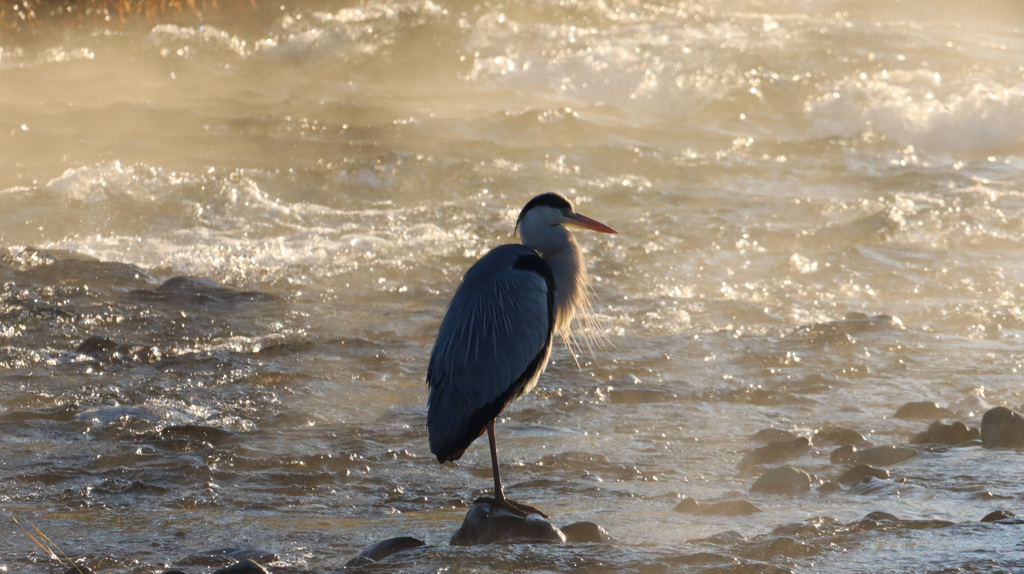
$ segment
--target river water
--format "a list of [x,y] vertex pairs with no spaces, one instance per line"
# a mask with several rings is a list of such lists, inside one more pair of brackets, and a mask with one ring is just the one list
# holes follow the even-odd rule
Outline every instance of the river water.
[[[358,551],[383,538],[415,535],[429,546],[394,556],[377,568],[390,571],[998,572],[1024,569],[1020,525],[979,522],[991,510],[1021,511],[1024,456],[1020,451],[910,444],[934,417],[978,426],[987,407],[1024,405],[1024,8],[1014,0],[619,2],[615,1],[443,2],[297,0],[222,4],[202,17],[164,13],[120,23],[70,18],[0,35],[0,509],[0,572],[63,572],[13,521],[34,524],[70,557],[103,573],[208,572],[245,554],[283,573],[339,571]],[[457,464],[439,466],[426,445],[424,375],[436,328],[463,271],[490,247],[510,241],[517,212],[533,195],[551,188],[565,193],[582,212],[619,230],[618,236],[581,232],[601,329],[573,355],[560,340],[536,391],[513,404],[498,421],[499,448],[509,495],[545,510],[557,525],[586,519],[603,525],[618,543],[451,548],[446,544],[472,501],[491,486],[486,442],[478,441]],[[830,460],[837,445],[820,432],[836,427],[857,431],[869,446],[914,447],[916,457],[880,465],[890,476],[837,487],[834,480],[851,465]],[[813,440],[794,458],[756,466],[743,463],[763,428]],[[784,463],[809,472],[812,490],[791,496],[749,491],[761,472]],[[685,496],[701,503],[747,501],[762,511],[749,515],[678,513]],[[918,420],[894,417],[897,408],[915,400],[950,409]]]

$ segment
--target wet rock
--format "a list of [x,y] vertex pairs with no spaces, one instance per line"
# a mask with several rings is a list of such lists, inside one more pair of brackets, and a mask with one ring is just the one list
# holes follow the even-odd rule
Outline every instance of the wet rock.
[[101,360],[114,351],[118,346],[116,342],[101,336],[91,336],[84,340],[74,351],[80,354],[88,355],[99,360]]
[[742,470],[755,466],[788,460],[801,456],[810,451],[810,441],[804,437],[799,437],[791,441],[785,442],[775,441],[758,448],[743,457],[736,467]]
[[580,521],[562,527],[561,530],[565,537],[566,542],[573,543],[602,543],[606,544],[615,541],[605,529],[595,523],[587,521]]
[[736,500],[734,501],[724,501],[714,503],[701,507],[697,513],[701,515],[745,516],[760,512],[762,511],[753,504],[745,500]]
[[58,364],[68,364],[84,362],[117,365],[140,363],[150,364],[162,360],[163,354],[157,347],[145,345],[136,345],[120,344],[108,338],[99,336],[90,336],[81,343],[72,351],[64,353],[58,359]]
[[96,574],[93,570],[83,565],[74,565],[69,568],[65,570],[63,574]]
[[873,511],[864,517],[865,520],[870,520],[876,522],[895,522],[900,521],[898,517],[892,514],[881,511]]
[[927,430],[915,435],[911,442],[917,444],[935,444],[958,445],[969,441],[978,439],[981,435],[981,431],[973,427],[969,427],[965,424],[961,422],[955,422],[948,424],[937,421],[933,421]]
[[996,522],[1009,519],[1016,517],[1016,514],[1010,511],[1000,510],[996,510],[984,516],[981,520],[981,522]]
[[467,513],[463,523],[453,536],[449,544],[455,546],[466,546],[497,543],[563,543],[566,539],[562,531],[540,516],[533,514],[526,517],[519,516],[501,507],[493,507],[490,499],[478,499]]
[[691,497],[686,497],[674,507],[674,511],[684,513],[695,513],[699,511],[700,507],[699,503]]
[[856,445],[864,442],[865,438],[862,434],[849,428],[832,426],[830,425],[815,432],[813,439],[813,444],[818,445]]
[[222,566],[230,560],[241,562],[250,561],[257,562],[272,562],[278,559],[275,553],[255,549],[233,548],[224,548],[199,552],[191,555],[178,562],[179,565],[194,566],[208,566],[215,567]]
[[208,442],[214,445],[219,445],[223,444],[235,436],[233,432],[220,428],[203,425],[184,424],[186,425],[174,425],[166,427],[160,431],[159,436],[163,439],[171,439]]
[[1024,448],[1024,417],[1004,407],[996,407],[986,412],[983,417],[981,427],[981,439],[985,448]]
[[15,411],[7,413],[0,420],[12,422],[23,422],[33,420],[46,420],[60,422],[67,422],[72,420],[79,414],[79,406],[75,403],[70,403],[61,406],[35,411]]
[[780,442],[787,442],[792,441],[798,438],[798,435],[792,432],[779,429],[767,428],[759,431],[750,437],[750,440],[763,443]]
[[873,466],[890,466],[916,456],[918,452],[913,448],[891,445],[885,445],[860,449],[848,445],[835,450],[831,454],[831,461],[836,464],[844,463],[859,464],[865,464]]
[[841,464],[854,462],[856,454],[856,448],[852,445],[846,444],[834,450],[830,455],[830,459],[833,464]]
[[764,561],[769,561],[776,556],[784,556],[790,558],[801,556],[812,556],[822,551],[819,547],[788,536],[771,538],[755,541],[738,549],[740,554],[748,558]]
[[867,464],[859,464],[848,470],[836,478],[836,482],[846,485],[861,481],[867,478],[887,479],[891,476],[888,471],[884,469],[879,469]]
[[220,284],[210,279],[190,276],[177,276],[169,279],[153,290],[136,290],[131,292],[133,296],[150,300],[155,300],[177,305],[204,305],[216,307],[234,307],[245,303],[277,301],[277,297],[266,293],[251,291],[240,291]]
[[920,530],[942,528],[948,527],[954,525],[952,521],[938,520],[923,520],[901,519],[894,515],[889,513],[878,511],[870,513],[863,518],[848,525],[849,530],[873,530],[884,529],[884,530],[895,529]]
[[935,402],[923,401],[909,402],[900,407],[894,415],[895,418],[906,419],[939,419],[952,417],[954,414],[952,410],[938,406]]
[[346,568],[365,564],[374,563],[394,554],[407,550],[425,545],[424,541],[412,537],[404,536],[383,540],[372,545],[364,550],[357,556],[346,563]]
[[809,491],[811,479],[808,473],[802,470],[788,466],[770,469],[757,479],[751,488],[751,492],[756,492],[774,494],[797,494]]
[[843,491],[844,487],[838,482],[833,480],[827,480],[817,487],[818,492],[825,494],[830,494]]
[[264,567],[250,559],[245,559],[228,566],[213,571],[213,574],[271,574]]

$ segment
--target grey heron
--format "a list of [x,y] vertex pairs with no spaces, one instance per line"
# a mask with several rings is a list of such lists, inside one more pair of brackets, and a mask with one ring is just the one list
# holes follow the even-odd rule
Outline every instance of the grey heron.
[[428,366],[426,379],[429,387],[427,426],[431,451],[441,463],[459,459],[474,440],[488,432],[494,487],[493,502],[521,515],[540,511],[505,498],[500,480],[493,421],[511,401],[531,391],[549,360],[553,334],[565,331],[576,314],[588,311],[588,278],[581,251],[567,227],[577,227],[613,234],[618,233],[610,227],[574,211],[572,204],[559,193],[547,192],[532,198],[521,211],[515,225],[522,244],[505,244],[492,249],[466,271],[442,320]]

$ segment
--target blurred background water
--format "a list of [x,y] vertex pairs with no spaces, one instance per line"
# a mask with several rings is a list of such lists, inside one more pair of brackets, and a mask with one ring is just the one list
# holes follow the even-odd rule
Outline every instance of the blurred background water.
[[[1024,454],[979,447],[915,447],[917,456],[887,466],[891,478],[826,489],[849,466],[832,462],[824,430],[852,428],[870,445],[907,445],[931,420],[893,417],[904,402],[935,401],[945,416],[976,427],[988,406],[1021,407],[1024,318],[1024,6],[1014,0],[616,2],[612,1],[459,2],[297,0],[221,5],[202,14],[164,13],[120,23],[67,20],[0,37],[0,507],[33,522],[70,555],[101,572],[207,571],[232,560],[207,554],[223,547],[249,550],[275,572],[336,572],[358,551],[383,537],[417,535],[432,547],[387,563],[395,571],[1002,571],[1024,569],[1019,527],[978,523],[989,510],[1021,508]],[[427,450],[424,369],[441,316],[462,272],[489,248],[511,240],[516,214],[530,197],[549,188],[565,193],[581,211],[618,229],[620,235],[576,234],[587,256],[606,345],[572,356],[561,342],[537,390],[505,411],[498,432],[509,495],[544,509],[559,524],[592,519],[620,540],[615,546],[447,548],[468,504],[491,484],[486,443],[478,443],[455,465],[440,466]],[[789,463],[812,474],[812,491],[792,497],[748,492],[766,466],[740,464],[767,427],[814,440]],[[0,572],[61,571],[7,516],[0,523]],[[748,500],[762,511],[746,517],[676,513],[683,496],[708,501]],[[859,521],[874,510],[892,513],[900,522]]]

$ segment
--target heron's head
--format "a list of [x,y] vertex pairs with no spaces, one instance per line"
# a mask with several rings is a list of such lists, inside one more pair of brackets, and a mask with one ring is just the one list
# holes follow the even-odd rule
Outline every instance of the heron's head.
[[568,227],[578,227],[611,234],[617,233],[614,229],[602,223],[576,212],[570,202],[558,192],[546,192],[533,197],[521,211],[516,223],[516,231],[520,234],[523,244],[542,252],[552,249],[569,240]]

